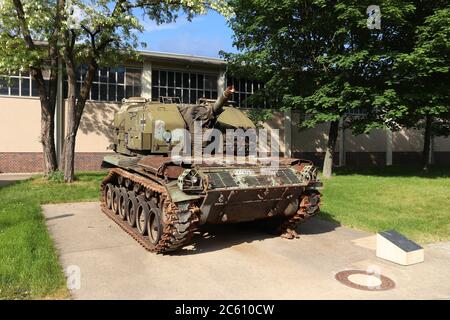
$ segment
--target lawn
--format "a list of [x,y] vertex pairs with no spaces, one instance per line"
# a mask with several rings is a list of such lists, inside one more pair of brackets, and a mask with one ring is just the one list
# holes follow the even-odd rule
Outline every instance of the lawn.
[[[343,225],[374,232],[382,230],[394,229],[419,242],[450,241],[450,168],[444,169],[435,168],[426,174],[421,174],[414,168],[400,168],[392,167],[360,170],[339,169],[331,180],[324,181],[322,218],[336,221]],[[106,173],[84,173],[78,175],[78,181],[71,185],[67,185],[55,182],[48,182],[39,177],[0,189],[0,299],[48,298],[65,298],[70,296],[65,288],[65,280],[51,239],[46,228],[40,205],[47,203],[99,200],[99,184]]]
[[325,186],[323,193],[322,218],[335,220],[343,225],[373,232],[394,229],[416,241],[422,243],[444,241],[450,241],[450,168],[432,168],[429,173],[423,174],[415,168],[407,167],[390,167],[353,170],[346,169],[336,170],[336,176],[329,180],[324,181]]
[[71,185],[54,182],[48,182],[39,177],[32,180],[20,182],[11,186],[0,188],[0,299],[66,298],[69,294],[65,288],[65,279],[58,261],[51,238],[48,234],[40,205],[48,203],[82,201],[89,200],[97,200],[99,196],[99,184],[106,173],[89,173],[78,175],[78,181]]

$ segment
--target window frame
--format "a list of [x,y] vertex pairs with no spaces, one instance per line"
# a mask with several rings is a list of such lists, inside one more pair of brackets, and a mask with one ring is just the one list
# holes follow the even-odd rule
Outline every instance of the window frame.
[[[123,98],[135,97],[137,93],[141,97],[142,87],[142,76],[143,68],[136,66],[116,66],[112,67],[108,67],[98,68],[97,72],[91,85],[98,88],[93,92],[97,92],[97,97],[93,97],[92,92],[92,86],[89,95],[88,101],[112,103],[122,102]],[[77,72],[77,87],[81,88],[81,86],[84,80],[85,74],[84,66],[80,66],[81,72]],[[131,80],[126,74],[132,70],[135,71],[138,76],[132,83],[127,83]],[[115,82],[111,82],[111,72],[115,72]],[[109,92],[112,86],[114,87],[114,100]],[[122,71],[123,68],[123,82],[119,82],[119,75]],[[102,98],[103,93],[101,88],[105,88],[106,92],[106,100]],[[132,94],[127,97],[127,87],[131,87]],[[65,88],[64,93],[64,98],[67,98],[67,91]],[[67,77],[65,77],[64,86],[67,87]],[[119,95],[119,87],[121,87],[123,95]],[[105,70],[106,74],[102,75]],[[102,81],[103,77],[106,81]]]
[[[169,93],[173,91],[175,97],[178,97],[183,104],[193,104],[197,103],[198,99],[209,96],[209,98],[217,99],[219,88],[218,82],[220,75],[219,73],[201,71],[191,70],[185,70],[165,68],[152,68],[152,84],[151,82],[152,101],[159,101],[163,97],[170,97]],[[213,85],[211,89],[206,89],[206,78],[213,79]],[[161,73],[165,73],[163,80],[165,79],[165,84],[161,85]],[[169,78],[172,78],[169,74],[173,74],[173,81],[171,86],[169,82]],[[192,83],[193,79],[196,82],[194,87]],[[184,84],[187,79],[188,85]],[[200,84],[198,79],[202,79]],[[156,90],[157,97],[154,95]],[[177,96],[178,92],[182,95]],[[155,82],[157,80],[157,85]]]
[[[0,93],[0,97],[7,97],[30,98],[38,98],[40,94],[33,95],[33,83],[35,83],[35,80],[33,80],[31,74],[28,72],[21,72],[21,71],[16,74],[4,75],[0,75],[0,78],[4,79],[7,83],[9,79],[16,80],[18,81],[18,85],[17,90],[18,90],[18,94],[13,94],[12,91],[16,87],[13,87],[9,85],[6,87],[8,92],[7,94],[3,93]],[[22,94],[23,80],[28,80],[28,95],[24,95]],[[48,81],[47,77],[43,80]]]
[[[249,109],[257,108],[252,104],[248,104],[244,101],[251,96],[256,92],[264,88],[264,84],[261,82],[244,78],[239,78],[230,76],[226,76],[226,86],[234,85],[235,90],[231,100],[236,103],[238,107],[243,108],[251,108]],[[266,102],[264,102],[263,108],[267,107],[266,106]],[[251,88],[248,87],[249,82]],[[244,96],[244,99],[241,97]]]

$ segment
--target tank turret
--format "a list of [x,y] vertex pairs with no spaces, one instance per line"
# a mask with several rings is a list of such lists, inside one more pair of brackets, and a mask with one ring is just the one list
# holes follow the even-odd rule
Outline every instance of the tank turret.
[[260,220],[269,232],[295,238],[296,225],[319,212],[321,183],[317,177],[317,172],[311,161],[287,158],[276,159],[277,167],[268,167],[265,156],[249,162],[231,162],[220,155],[213,164],[204,162],[177,161],[169,155],[180,142],[180,133],[185,135],[185,128],[194,133],[194,121],[201,121],[203,129],[214,128],[226,133],[230,129],[248,129],[256,127],[244,112],[227,104],[235,89],[229,86],[217,100],[200,99],[196,105],[184,105],[179,103],[180,98],[164,97],[161,102],[153,102],[141,97],[126,99],[114,117],[113,133],[114,141],[110,148],[116,152],[103,158],[103,166],[111,169],[101,185],[103,212],[149,251],[159,253],[166,253],[179,249],[189,243],[197,229],[206,224],[218,224]]
[[187,129],[194,133],[194,121],[201,121],[204,128],[223,127],[250,128],[254,126],[250,119],[241,111],[231,106],[226,106],[234,91],[234,87],[228,87],[216,101],[212,100],[200,99],[198,104],[192,105],[185,105],[170,102],[176,101],[180,99],[162,99],[167,103],[151,102],[144,98],[134,97],[124,100],[121,107],[114,117],[114,142],[110,147],[113,151],[126,155],[168,154],[178,142],[173,139],[173,131],[177,129]]

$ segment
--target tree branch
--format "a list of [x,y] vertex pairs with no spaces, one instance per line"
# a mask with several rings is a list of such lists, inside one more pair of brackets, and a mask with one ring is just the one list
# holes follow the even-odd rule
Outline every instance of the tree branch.
[[[35,45],[30,32],[25,16],[25,14],[21,0],[12,0],[16,11],[23,37],[26,47],[30,50],[36,50]],[[42,69],[39,67],[30,67],[30,72],[37,84],[39,95],[41,101],[41,105],[45,108],[48,108],[48,98],[45,86],[45,82],[43,76]],[[49,110],[45,110],[46,112]]]
[[55,27],[53,30],[49,40],[49,47],[50,67],[49,90],[49,106],[54,107],[56,103],[57,90],[58,72],[58,61],[60,58],[58,47],[58,42],[59,36],[61,32],[61,28],[63,12],[65,5],[65,0],[58,0],[56,6],[55,23]]
[[19,22],[25,42],[26,45],[28,49],[34,50],[35,46],[30,32],[28,28],[28,24],[27,24],[23,7],[22,2],[19,0],[13,0],[14,5],[16,10]]

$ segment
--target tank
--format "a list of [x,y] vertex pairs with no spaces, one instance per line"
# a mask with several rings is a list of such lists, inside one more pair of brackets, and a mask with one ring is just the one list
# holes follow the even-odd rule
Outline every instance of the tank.
[[[235,90],[229,86],[217,100],[201,99],[194,105],[181,104],[179,98],[166,97],[157,102],[151,102],[142,97],[124,99],[120,109],[115,113],[113,130],[114,142],[110,147],[114,152],[104,158],[102,166],[110,169],[101,185],[102,197],[102,211],[132,237],[150,252],[165,253],[174,251],[190,243],[195,232],[204,225],[247,222],[252,221],[268,231],[290,239],[298,237],[296,230],[297,225],[320,211],[320,189],[322,185],[317,176],[317,170],[309,159],[277,158],[275,170],[273,164],[274,157],[250,157],[249,150],[251,143],[246,140],[235,150],[244,150],[244,154],[238,151],[230,157],[218,157],[212,162],[173,157],[173,151],[180,146],[180,141],[191,146],[194,152],[205,152],[205,144],[195,145],[194,141],[180,139],[184,135],[194,135],[196,121],[201,121],[201,133],[214,129],[222,134],[230,129],[259,130],[243,111],[235,107],[228,101]],[[227,140],[223,144],[228,148]]]

